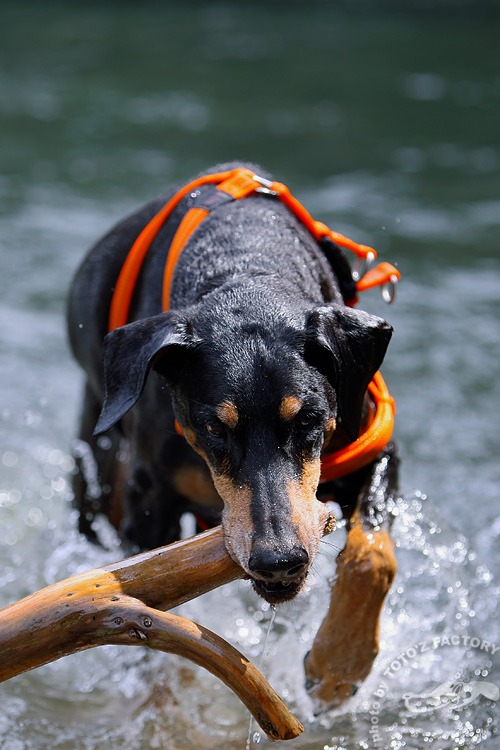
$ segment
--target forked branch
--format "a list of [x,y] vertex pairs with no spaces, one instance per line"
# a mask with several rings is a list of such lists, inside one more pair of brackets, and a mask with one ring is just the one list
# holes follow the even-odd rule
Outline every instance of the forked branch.
[[244,576],[244,572],[229,556],[225,548],[222,531],[220,527],[195,537],[72,577],[48,587],[0,611],[0,682],[71,653],[106,644],[140,645],[181,655],[206,668],[227,684],[247,707],[270,740],[290,739],[299,735],[303,728],[259,672],[242,654],[221,638],[205,628],[181,617],[163,612],[219,586]]

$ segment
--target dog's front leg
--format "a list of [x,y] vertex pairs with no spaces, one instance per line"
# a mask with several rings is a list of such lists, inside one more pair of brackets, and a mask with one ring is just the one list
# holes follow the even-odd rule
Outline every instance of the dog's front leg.
[[379,649],[379,621],[384,600],[395,576],[396,566],[392,541],[389,535],[392,514],[391,510],[397,486],[397,458],[394,446],[390,444],[373,464],[371,473],[361,489],[355,509],[349,521],[348,534],[345,547],[337,559],[337,578],[332,590],[330,607],[305,660],[305,667],[308,691],[318,711],[338,705],[356,692],[357,687],[368,675]]
[[124,439],[118,428],[110,430],[104,438],[94,437],[93,432],[101,407],[100,403],[93,393],[88,383],[85,387],[78,440],[74,441],[73,452],[75,463],[73,478],[74,505],[79,512],[78,529],[92,541],[97,543],[97,535],[93,525],[98,514],[105,514],[115,528],[119,528],[122,513],[121,502],[122,490],[127,478],[127,469],[125,459],[120,458],[120,454],[124,454]]

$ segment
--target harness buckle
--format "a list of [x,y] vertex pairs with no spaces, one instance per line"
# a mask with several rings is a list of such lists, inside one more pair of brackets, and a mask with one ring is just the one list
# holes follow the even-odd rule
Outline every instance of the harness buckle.
[[272,196],[276,197],[280,194],[273,188],[273,182],[267,179],[255,174],[252,175],[254,180],[260,184],[260,187],[255,188],[255,192]]

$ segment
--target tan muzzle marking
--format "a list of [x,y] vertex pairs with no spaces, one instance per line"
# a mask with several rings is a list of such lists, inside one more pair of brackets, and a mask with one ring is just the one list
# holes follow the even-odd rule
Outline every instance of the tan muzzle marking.
[[252,532],[252,522],[250,509],[251,503],[251,492],[248,487],[236,485],[230,478],[222,474],[212,473],[213,479],[216,490],[224,502],[224,506],[222,514],[222,522],[227,550],[233,559],[246,570],[248,570],[248,560],[251,554]]
[[325,505],[316,498],[316,492],[319,480],[321,465],[321,460],[317,459],[306,463],[300,479],[288,482],[288,494],[291,506],[291,520],[297,531],[297,536],[308,552],[311,562],[317,552],[320,541],[330,521],[330,515]]

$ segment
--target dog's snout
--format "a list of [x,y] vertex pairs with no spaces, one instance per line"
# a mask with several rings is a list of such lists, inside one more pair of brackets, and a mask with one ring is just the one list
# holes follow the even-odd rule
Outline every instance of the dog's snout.
[[249,570],[256,576],[264,580],[272,581],[288,579],[292,580],[302,575],[306,570],[309,563],[309,555],[302,545],[295,546],[289,549],[275,549],[269,546],[254,546],[248,562]]

